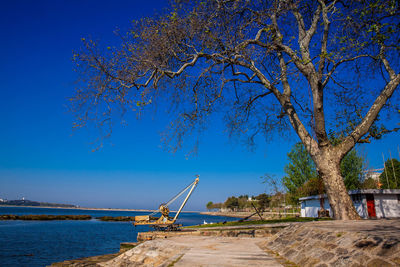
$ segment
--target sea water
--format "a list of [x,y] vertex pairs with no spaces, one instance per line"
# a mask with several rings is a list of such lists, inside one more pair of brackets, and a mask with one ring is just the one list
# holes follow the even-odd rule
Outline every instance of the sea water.
[[[93,220],[84,221],[0,221],[0,266],[46,266],[52,263],[67,260],[98,255],[109,254],[119,252],[120,242],[133,242],[137,241],[137,233],[151,230],[148,226],[141,226],[135,227],[129,222],[103,222],[93,218],[104,216],[128,216],[145,215],[149,212],[98,210],[65,209],[51,208],[7,207],[0,207],[0,214],[13,214],[17,215],[34,214],[61,215],[91,215]],[[190,225],[201,224],[205,221],[210,222],[218,222],[235,220],[233,218],[202,215],[198,213],[181,213],[178,222],[185,226]]]

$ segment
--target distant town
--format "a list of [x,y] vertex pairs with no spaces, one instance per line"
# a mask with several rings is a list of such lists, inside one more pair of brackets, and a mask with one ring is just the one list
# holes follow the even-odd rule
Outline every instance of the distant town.
[[27,200],[24,198],[17,200],[9,200],[0,198],[0,206],[28,206],[47,207],[54,207],[73,208],[77,208],[80,206],[69,204],[62,204],[52,203],[42,202]]

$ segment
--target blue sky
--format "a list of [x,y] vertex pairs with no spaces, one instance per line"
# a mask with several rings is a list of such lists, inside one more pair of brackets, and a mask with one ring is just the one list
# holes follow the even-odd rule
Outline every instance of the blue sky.
[[[222,128],[212,124],[202,137],[199,154],[195,157],[186,158],[187,148],[174,154],[162,150],[159,133],[164,129],[165,121],[152,114],[143,117],[140,121],[130,118],[126,127],[116,126],[112,139],[112,145],[106,143],[101,151],[91,152],[96,135],[92,129],[84,129],[76,132],[72,131],[73,116],[67,110],[68,97],[72,96],[76,77],[71,60],[74,50],[78,50],[81,44],[80,38],[91,36],[106,45],[108,40],[116,40],[113,32],[116,28],[127,29],[132,20],[152,14],[166,5],[166,1],[97,1],[91,0],[26,1],[17,0],[3,2],[0,9],[0,49],[2,56],[0,63],[0,119],[2,123],[0,133],[0,198],[17,199],[23,197],[33,200],[74,204],[91,207],[134,208],[155,208],[193,180],[196,174],[200,174],[200,183],[188,205],[188,209],[202,210],[208,201],[224,201],[228,196],[244,194],[257,195],[270,189],[261,182],[261,176],[266,173],[283,176],[283,167],[287,162],[286,154],[297,140],[294,136],[291,140],[275,140],[269,143],[260,142],[255,152],[248,151],[238,143],[229,141]],[[360,151],[367,156],[371,167],[382,167],[382,151],[388,158],[390,149],[393,156],[398,157],[399,138],[397,133],[375,143],[361,146]]]

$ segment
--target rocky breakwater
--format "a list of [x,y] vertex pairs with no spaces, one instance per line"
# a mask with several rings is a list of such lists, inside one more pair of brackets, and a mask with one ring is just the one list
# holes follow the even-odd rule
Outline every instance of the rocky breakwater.
[[137,238],[138,241],[141,242],[150,240],[168,238],[172,237],[185,235],[194,236],[203,236],[226,237],[268,237],[272,236],[277,233],[282,229],[292,224],[290,223],[279,223],[275,224],[250,225],[236,226],[213,227],[193,228],[194,229],[186,228],[181,231],[167,232],[159,231],[139,232]]
[[279,255],[300,266],[316,266],[320,267],[337,266],[350,266],[354,267],[363,266],[371,267],[376,266],[400,266],[400,220],[365,220],[363,221],[337,221],[315,222],[300,224],[294,224],[284,229],[268,240],[261,243],[260,245],[264,250],[279,254]]

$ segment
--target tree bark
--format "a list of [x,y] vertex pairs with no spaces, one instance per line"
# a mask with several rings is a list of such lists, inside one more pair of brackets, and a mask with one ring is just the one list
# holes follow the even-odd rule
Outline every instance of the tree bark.
[[357,220],[361,219],[355,208],[351,199],[347,192],[341,172],[340,165],[341,158],[340,157],[340,153],[337,153],[334,148],[330,147],[331,148],[327,148],[322,152],[320,157],[317,157],[316,163],[319,173],[323,180],[329,201],[330,206],[333,213],[333,217],[338,220]]

